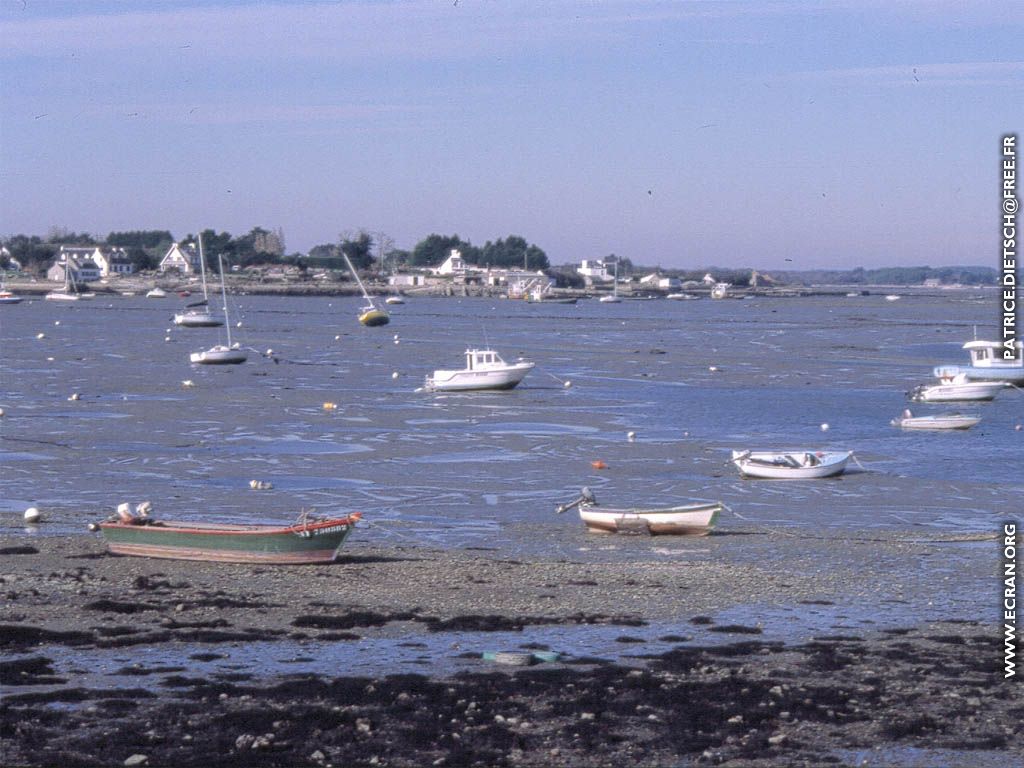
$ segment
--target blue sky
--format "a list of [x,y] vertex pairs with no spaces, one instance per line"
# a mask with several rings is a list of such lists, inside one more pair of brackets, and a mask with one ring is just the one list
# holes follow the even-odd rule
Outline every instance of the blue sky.
[[384,231],[405,249],[432,232],[458,235],[477,244],[516,233],[545,249],[554,264],[617,253],[645,265],[790,268],[999,263],[1000,137],[1024,128],[1024,16],[997,2],[663,2],[640,0],[597,2],[426,2],[119,2],[0,0],[0,234],[44,234],[54,225],[102,236],[116,229],[169,229],[178,237],[207,226],[241,235],[256,226],[283,229],[288,251],[302,251],[352,230]]

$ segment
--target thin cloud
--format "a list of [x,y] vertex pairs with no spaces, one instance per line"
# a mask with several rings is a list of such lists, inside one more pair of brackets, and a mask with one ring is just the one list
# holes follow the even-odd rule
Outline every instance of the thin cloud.
[[800,79],[842,83],[848,86],[857,84],[893,87],[916,86],[972,87],[985,86],[1020,86],[1024,81],[1024,62],[1013,61],[1009,62],[973,62],[891,65],[875,67],[849,68],[797,73],[794,77]]

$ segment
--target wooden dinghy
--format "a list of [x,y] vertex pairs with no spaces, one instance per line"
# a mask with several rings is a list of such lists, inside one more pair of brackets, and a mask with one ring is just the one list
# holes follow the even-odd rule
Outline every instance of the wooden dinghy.
[[829,477],[841,474],[852,456],[852,451],[831,452],[815,451],[798,451],[760,452],[748,451],[733,451],[731,460],[745,477],[777,479],[809,479]]
[[716,524],[720,513],[726,507],[720,502],[699,503],[677,506],[653,508],[616,508],[599,506],[594,495],[585,487],[578,499],[555,508],[558,514],[578,506],[580,517],[590,533],[643,533],[651,535],[680,535],[703,536],[709,534]]
[[292,525],[251,525],[161,521],[150,519],[144,510],[134,516],[126,503],[119,508],[118,515],[99,524],[91,524],[89,528],[102,534],[112,554],[217,562],[285,564],[328,563],[336,559],[343,544],[362,514],[356,513],[334,518],[315,518],[304,514]]

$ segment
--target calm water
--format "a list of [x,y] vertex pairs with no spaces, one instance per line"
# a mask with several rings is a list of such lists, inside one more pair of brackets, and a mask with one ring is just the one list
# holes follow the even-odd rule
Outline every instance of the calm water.
[[[1022,499],[1024,399],[1020,391],[1003,392],[993,403],[961,406],[984,415],[980,426],[967,432],[907,435],[888,424],[906,406],[904,391],[928,380],[934,364],[967,362],[960,344],[995,327],[996,296],[966,292],[888,302],[881,297],[628,302],[541,306],[496,299],[413,299],[393,309],[391,325],[368,330],[357,324],[358,299],[237,297],[232,300],[235,339],[262,352],[272,349],[277,362],[254,352],[245,365],[225,368],[191,366],[187,355],[221,340],[223,329],[180,329],[170,319],[183,300],[115,297],[67,305],[39,300],[0,308],[2,356],[0,525],[17,536],[24,508],[37,504],[48,517],[36,535],[76,533],[123,502],[151,500],[160,517],[268,522],[292,520],[304,507],[321,513],[360,510],[373,525],[360,535],[395,543],[411,538],[439,546],[497,546],[513,551],[555,549],[584,540],[577,518],[555,516],[552,509],[586,484],[608,505],[720,498],[734,510],[719,525],[987,532]],[[775,483],[741,480],[726,462],[730,448],[788,447],[854,449],[865,468],[833,481]],[[504,393],[431,394],[415,391],[434,368],[461,367],[463,349],[489,342],[507,359],[527,356],[538,364],[519,389]],[[271,481],[273,491],[252,491],[252,479]],[[956,409],[917,405],[922,414]]]

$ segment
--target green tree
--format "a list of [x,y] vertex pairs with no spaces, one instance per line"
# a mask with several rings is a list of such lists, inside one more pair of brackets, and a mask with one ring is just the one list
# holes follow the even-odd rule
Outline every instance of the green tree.
[[443,263],[448,257],[452,249],[458,249],[467,263],[479,263],[480,251],[467,241],[463,241],[458,235],[444,236],[436,234],[431,234],[414,247],[409,260],[409,266],[416,267],[436,267]]
[[354,267],[358,270],[368,269],[374,262],[373,248],[374,242],[372,235],[364,230],[360,230],[357,234],[342,233],[339,248],[342,253],[348,256]]
[[523,237],[516,235],[509,235],[505,240],[500,239],[493,243],[489,241],[483,246],[478,262],[488,266],[507,268],[521,268],[531,270],[544,270],[550,266],[546,255],[543,250],[535,245],[529,244]]

